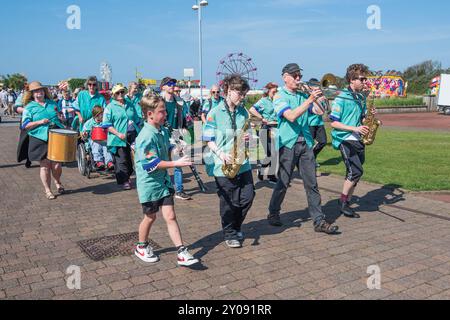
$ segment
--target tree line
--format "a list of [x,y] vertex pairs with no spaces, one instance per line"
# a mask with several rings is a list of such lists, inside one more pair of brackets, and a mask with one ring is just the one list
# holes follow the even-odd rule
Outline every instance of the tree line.
[[[437,61],[428,60],[406,68],[400,75],[408,82],[408,92],[411,94],[415,94],[422,95],[427,93],[431,79],[443,73],[447,73],[450,74],[450,68],[443,68],[441,62]],[[17,73],[12,74],[8,74],[0,77],[0,82],[6,87],[19,91],[23,89],[27,79],[24,75]],[[85,79],[74,78],[68,81],[70,90],[74,90],[79,87],[83,87]],[[344,78],[337,77],[338,82],[337,85],[340,89],[346,85]]]

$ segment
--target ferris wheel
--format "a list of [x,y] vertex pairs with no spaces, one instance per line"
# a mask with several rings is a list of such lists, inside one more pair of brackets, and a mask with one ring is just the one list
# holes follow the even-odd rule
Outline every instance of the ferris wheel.
[[216,72],[217,81],[219,85],[221,85],[225,77],[232,74],[238,74],[243,78],[247,80],[251,88],[254,88],[258,82],[257,77],[257,68],[253,62],[252,58],[249,57],[241,52],[242,53],[231,53],[227,55],[227,56],[220,60],[219,65]]
[[112,80],[112,69],[110,65],[106,62],[102,62],[100,66],[100,73],[102,77],[103,80],[107,82],[111,82]]

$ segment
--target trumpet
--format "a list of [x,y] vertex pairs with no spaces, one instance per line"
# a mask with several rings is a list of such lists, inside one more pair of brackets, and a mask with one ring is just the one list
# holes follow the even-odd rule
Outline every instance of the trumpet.
[[[320,81],[299,82],[299,91],[304,93],[310,95],[313,90],[317,88],[322,92],[321,96],[319,99],[320,102],[324,102],[326,106],[327,110],[331,110],[331,106],[329,100],[335,99],[343,90],[337,88],[337,78],[333,74],[329,73],[324,75]],[[365,100],[370,93],[370,89],[365,91],[362,93],[356,93],[356,99],[344,97],[340,97],[341,99],[353,101],[358,101]]]
[[319,83],[313,82],[300,82],[298,83],[299,89],[298,87],[298,92],[305,93],[305,94],[310,96],[314,90],[318,89],[322,92],[320,96],[316,101],[320,108],[325,111],[326,110],[331,110],[331,107],[327,97],[325,95]]

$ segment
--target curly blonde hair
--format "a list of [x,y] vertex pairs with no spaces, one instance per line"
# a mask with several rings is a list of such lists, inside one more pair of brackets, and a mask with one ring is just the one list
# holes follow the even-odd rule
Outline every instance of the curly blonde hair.
[[[34,101],[33,95],[32,91],[26,90],[23,96],[22,103],[24,108],[26,106],[32,101]],[[45,98],[47,100],[51,100],[52,98],[50,95],[48,88],[44,88]]]

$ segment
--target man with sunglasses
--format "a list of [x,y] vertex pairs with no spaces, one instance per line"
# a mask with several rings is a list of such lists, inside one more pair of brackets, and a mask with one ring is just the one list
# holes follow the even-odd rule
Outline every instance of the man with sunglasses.
[[361,217],[350,207],[350,201],[356,186],[363,174],[363,166],[365,159],[365,146],[361,141],[361,135],[367,134],[370,128],[362,125],[362,120],[367,112],[366,105],[366,99],[362,92],[366,90],[368,67],[362,64],[353,64],[347,68],[346,76],[349,86],[347,90],[343,90],[339,96],[333,101],[330,117],[332,130],[332,145],[336,150],[340,150],[346,169],[346,180],[344,181],[343,190],[339,202],[341,214],[352,219]]
[[299,91],[302,76],[300,67],[295,63],[289,63],[281,70],[285,86],[277,91],[273,99],[275,111],[278,117],[277,145],[279,152],[279,162],[278,181],[273,191],[269,207],[268,223],[272,226],[283,226],[280,217],[281,205],[284,199],[296,164],[299,166],[307,198],[309,213],[313,221],[315,231],[330,234],[336,233],[338,227],[327,222],[321,208],[321,197],[319,192],[315,170],[315,159],[313,151],[313,140],[309,129],[308,120],[309,113],[323,114],[324,111],[320,104],[321,92],[318,88],[308,93]]
[[207,120],[207,115],[211,110],[212,109],[219,105],[220,103],[223,99],[220,95],[220,90],[218,86],[217,85],[213,85],[210,90],[210,98],[204,101],[201,112],[201,117],[203,124],[205,124]]
[[98,91],[98,82],[96,76],[89,76],[85,84],[87,89],[80,92],[77,98],[77,103],[79,110],[74,111],[78,117],[80,124],[80,129],[84,123],[92,117],[92,110],[96,105],[106,108],[106,101],[104,97]]
[[[176,86],[177,80],[170,77],[166,77],[161,80],[160,89],[161,87],[161,94],[164,99],[167,115],[166,125],[169,127],[169,132],[175,129],[182,129],[184,121],[189,113],[189,108],[185,102],[180,98],[176,97],[174,90]],[[174,168],[174,182],[176,190],[175,197],[176,199],[185,200],[191,200],[192,198],[184,192],[183,181],[183,173],[181,168]]]

